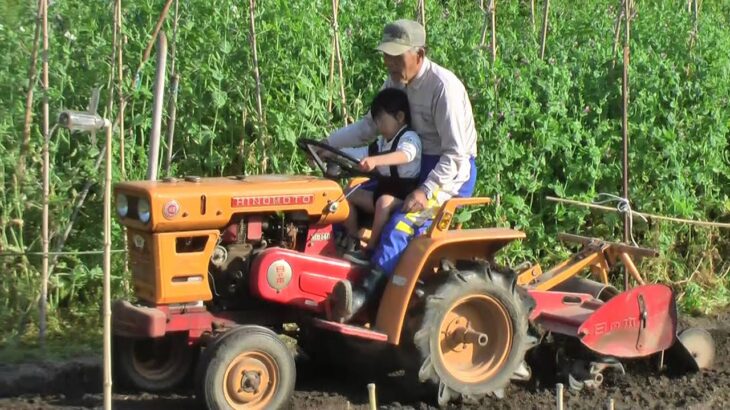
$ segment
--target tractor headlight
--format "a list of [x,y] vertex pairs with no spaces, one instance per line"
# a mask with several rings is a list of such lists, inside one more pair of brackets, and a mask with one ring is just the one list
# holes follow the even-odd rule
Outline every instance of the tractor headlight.
[[116,199],[116,207],[119,217],[123,218],[127,216],[129,209],[127,196],[123,194],[117,194]]
[[137,211],[140,222],[147,223],[150,221],[150,204],[148,200],[143,198],[140,198],[137,205]]

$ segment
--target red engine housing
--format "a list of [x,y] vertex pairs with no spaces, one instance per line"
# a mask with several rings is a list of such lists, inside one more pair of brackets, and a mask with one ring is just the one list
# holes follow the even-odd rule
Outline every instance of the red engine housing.
[[316,312],[325,312],[324,303],[336,283],[342,279],[356,280],[363,272],[346,261],[325,256],[308,254],[283,248],[272,247],[261,252],[252,263],[250,281],[250,286],[252,294],[262,299],[279,303],[292,305]]

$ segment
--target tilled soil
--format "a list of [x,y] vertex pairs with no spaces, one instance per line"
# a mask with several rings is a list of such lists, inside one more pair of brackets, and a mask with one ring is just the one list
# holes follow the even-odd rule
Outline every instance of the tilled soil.
[[[612,398],[616,409],[719,409],[730,408],[730,309],[716,317],[683,319],[686,324],[706,328],[713,336],[717,345],[714,369],[701,373],[676,376],[656,373],[645,362],[631,363],[626,366],[627,374],[623,376],[608,374],[601,389],[576,392],[565,389],[564,401],[566,409],[606,409]],[[0,409],[81,409],[98,408],[102,405],[100,369],[98,359],[82,359],[61,364],[43,365],[0,366],[0,397],[16,396],[0,399]],[[324,373],[312,363],[298,362],[297,388],[291,403],[291,409],[366,409],[368,401],[367,384],[373,381],[376,385],[380,408],[436,409],[435,392],[416,388],[399,373],[370,378],[356,368]],[[504,399],[485,398],[477,403],[461,403],[450,408],[538,409],[555,408],[556,396],[554,386],[531,384],[511,384]],[[190,393],[184,392],[165,395],[139,394],[114,394],[114,409],[184,410],[200,408]],[[38,392],[38,385],[45,394],[21,395],[33,391]]]

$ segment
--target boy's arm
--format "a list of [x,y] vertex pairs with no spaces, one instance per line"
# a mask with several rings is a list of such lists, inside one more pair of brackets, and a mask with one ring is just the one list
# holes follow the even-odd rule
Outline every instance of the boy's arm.
[[360,163],[361,167],[364,171],[370,171],[374,169],[378,166],[388,166],[405,164],[413,160],[406,151],[399,150],[392,153],[374,156],[369,156],[362,159]]

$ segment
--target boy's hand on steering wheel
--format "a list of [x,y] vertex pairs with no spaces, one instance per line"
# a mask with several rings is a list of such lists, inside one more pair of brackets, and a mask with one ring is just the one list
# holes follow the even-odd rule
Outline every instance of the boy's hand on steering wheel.
[[373,157],[364,157],[360,162],[360,169],[366,172],[369,172],[375,169],[378,165],[376,159]]

